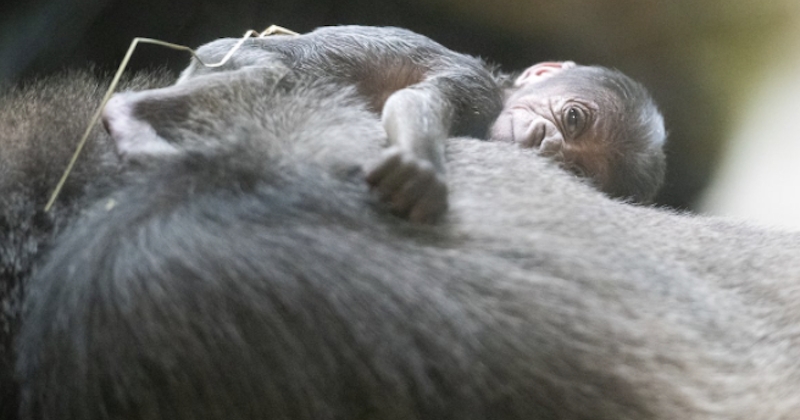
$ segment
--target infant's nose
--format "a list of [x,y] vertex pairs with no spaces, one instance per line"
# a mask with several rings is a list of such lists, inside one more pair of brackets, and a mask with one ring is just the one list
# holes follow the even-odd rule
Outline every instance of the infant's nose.
[[546,133],[546,127],[544,123],[537,118],[531,119],[529,111],[521,110],[515,112],[513,120],[513,141],[522,147],[529,148],[534,148],[539,146]]

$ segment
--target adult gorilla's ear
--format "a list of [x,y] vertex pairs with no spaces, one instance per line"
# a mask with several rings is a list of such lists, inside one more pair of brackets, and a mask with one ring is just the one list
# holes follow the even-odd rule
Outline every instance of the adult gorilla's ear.
[[181,88],[172,87],[135,92],[127,92],[115,94],[107,103],[102,113],[103,125],[114,140],[119,155],[129,158],[170,155],[180,151],[174,142],[176,137],[173,132],[188,115],[189,106]]
[[119,154],[129,158],[148,157],[170,155],[193,150],[203,150],[221,145],[219,137],[238,128],[242,120],[249,121],[246,116],[253,112],[252,107],[262,99],[268,99],[278,83],[286,79],[288,70],[282,66],[247,67],[236,70],[214,73],[193,77],[179,84],[163,88],[134,92],[125,92],[114,95],[105,106],[102,116],[104,125],[114,140]]

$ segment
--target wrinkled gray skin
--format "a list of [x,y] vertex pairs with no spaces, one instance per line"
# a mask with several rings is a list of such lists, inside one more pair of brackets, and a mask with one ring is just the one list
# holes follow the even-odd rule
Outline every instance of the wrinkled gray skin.
[[386,132],[354,90],[296,77],[277,67],[191,78],[179,84],[181,95],[143,95],[161,114],[120,114],[108,124],[146,127],[167,121],[171,143],[204,145],[155,156],[142,171],[129,174],[127,184],[89,207],[81,219],[64,231],[30,283],[23,326],[18,342],[23,418],[75,419],[354,419],[794,419],[800,410],[800,339],[795,331],[800,323],[800,235],[747,227],[743,224],[626,205],[609,199],[533,152],[507,144],[456,138],[446,143],[451,207],[441,225],[416,225],[388,215],[363,181],[363,162],[381,160]]

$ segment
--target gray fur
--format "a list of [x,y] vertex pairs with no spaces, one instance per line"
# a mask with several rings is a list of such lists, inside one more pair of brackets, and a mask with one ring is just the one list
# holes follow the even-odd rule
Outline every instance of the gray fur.
[[[352,85],[367,100],[370,109],[379,113],[388,136],[388,144],[393,147],[376,167],[370,169],[367,180],[394,207],[395,213],[420,221],[431,221],[440,216],[447,208],[443,144],[445,138],[455,136],[486,138],[488,128],[503,107],[502,97],[525,87],[513,85],[513,80],[476,58],[452,51],[426,37],[401,28],[354,26],[321,27],[302,36],[277,36],[248,40],[223,67],[207,68],[195,58],[179,79],[178,84],[199,76],[242,69],[269,68],[279,64],[295,72],[337,84]],[[598,66],[578,66],[554,77],[568,79],[573,86],[583,86],[592,98],[608,98],[611,106],[618,109],[605,124],[615,128],[604,141],[610,145],[607,149],[598,148],[592,160],[607,161],[607,168],[602,175],[576,162],[561,162],[564,166],[589,179],[599,189],[612,196],[640,203],[650,202],[662,185],[666,167],[663,145],[666,136],[662,117],[645,87],[620,72]],[[202,46],[197,52],[204,63],[218,63],[238,43],[239,39],[221,39]],[[408,188],[412,193],[396,189],[397,177],[424,191]],[[547,153],[557,160],[561,154]]]
[[[17,388],[12,378],[12,350],[21,312],[21,302],[27,278],[31,275],[35,261],[48,247],[55,233],[64,228],[86,204],[86,197],[105,193],[121,170],[108,136],[101,128],[94,130],[80,159],[53,209],[47,213],[43,211],[45,204],[62,173],[107,87],[107,83],[88,72],[70,72],[62,75],[30,82],[25,85],[4,90],[0,96],[0,208],[0,419],[16,419]],[[149,74],[123,80],[121,86],[126,89],[139,89],[166,85],[169,81],[165,74]]]
[[[200,47],[190,66],[182,73],[175,88],[165,90],[164,94],[181,95],[181,88],[187,81],[226,74],[270,72],[276,66],[339,86],[354,87],[366,101],[369,109],[380,115],[390,148],[382,160],[369,170],[366,179],[381,196],[393,212],[418,222],[430,222],[441,216],[447,208],[447,189],[444,177],[444,141],[453,134],[485,137],[490,123],[496,118],[502,106],[502,91],[489,68],[479,59],[452,51],[428,38],[404,29],[387,27],[340,26],[322,28],[300,36],[273,36],[249,39],[241,45],[238,39],[221,39]],[[147,109],[151,101],[117,97],[106,106],[106,121],[121,151],[130,157],[176,153],[181,146],[173,144],[177,137],[165,131],[171,121],[160,121],[160,108]],[[126,115],[131,112],[154,127],[120,124],[119,120],[132,121]],[[241,46],[222,67],[208,67],[204,64],[221,63],[236,44]],[[173,106],[173,115],[183,115],[182,111]]]
[[[231,418],[512,419],[792,419],[799,411],[800,344],[794,327],[800,324],[800,236],[727,221],[630,206],[609,199],[535,153],[506,144],[456,138],[447,142],[451,210],[441,225],[420,227],[387,215],[363,182],[363,162],[378,159],[386,137],[357,94],[282,73],[268,82],[270,96],[233,86],[227,91],[202,76],[184,82],[193,115],[178,136],[206,146],[160,159],[141,172],[129,174],[126,185],[92,205],[83,217],[64,232],[29,286],[17,368],[23,387],[24,418],[227,419]],[[206,121],[196,134],[191,121]]]

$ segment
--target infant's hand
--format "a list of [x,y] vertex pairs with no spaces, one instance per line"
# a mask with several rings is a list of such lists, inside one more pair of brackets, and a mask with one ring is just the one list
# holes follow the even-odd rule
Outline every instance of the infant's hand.
[[395,147],[387,150],[378,164],[367,170],[366,180],[374,190],[378,192],[382,200],[388,204],[392,212],[413,222],[430,223],[439,218],[447,210],[447,188],[443,174],[438,173],[432,164]]

